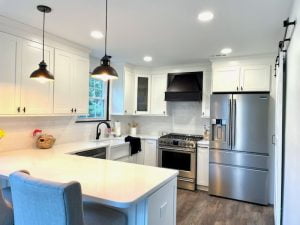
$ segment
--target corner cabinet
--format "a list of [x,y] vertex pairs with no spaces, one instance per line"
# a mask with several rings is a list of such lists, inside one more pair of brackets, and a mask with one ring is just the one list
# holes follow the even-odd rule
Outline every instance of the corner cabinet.
[[78,56],[61,50],[55,50],[55,73],[54,96],[54,114],[88,114],[88,93],[89,81],[89,60],[83,57]]
[[271,70],[271,65],[250,65],[248,66],[240,66],[218,67],[213,67],[213,92],[270,92]]

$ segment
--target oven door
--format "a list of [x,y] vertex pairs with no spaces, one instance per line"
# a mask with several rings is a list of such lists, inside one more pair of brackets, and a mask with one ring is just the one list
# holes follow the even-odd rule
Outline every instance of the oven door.
[[160,148],[159,146],[159,160],[158,162],[160,167],[179,170],[179,177],[189,178],[194,179],[196,178],[196,152],[192,149],[188,151],[185,149],[186,150],[181,149],[165,147],[161,146]]

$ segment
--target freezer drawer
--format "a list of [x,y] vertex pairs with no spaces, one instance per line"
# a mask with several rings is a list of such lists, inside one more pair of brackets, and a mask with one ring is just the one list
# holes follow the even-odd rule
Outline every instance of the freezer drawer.
[[218,164],[210,163],[209,170],[210,168],[209,181],[209,194],[239,200],[260,204],[267,205],[268,203],[268,194],[267,190],[268,184],[268,173],[269,172],[265,171],[228,166]]
[[237,151],[214,150],[210,150],[210,154],[209,159],[210,162],[215,163],[229,165],[244,167],[259,169],[264,170],[268,170],[268,156],[241,152]]

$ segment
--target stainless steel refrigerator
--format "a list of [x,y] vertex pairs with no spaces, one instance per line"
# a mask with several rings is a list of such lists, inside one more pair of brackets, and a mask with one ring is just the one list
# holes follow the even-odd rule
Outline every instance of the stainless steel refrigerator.
[[269,158],[268,145],[268,122],[269,94],[213,94],[211,97],[211,128],[210,143],[209,166],[209,194],[260,204],[268,204],[269,180],[268,162]]

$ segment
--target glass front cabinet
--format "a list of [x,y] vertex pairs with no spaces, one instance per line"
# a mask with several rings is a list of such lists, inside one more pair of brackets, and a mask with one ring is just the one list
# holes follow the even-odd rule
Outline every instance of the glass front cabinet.
[[136,75],[136,88],[135,107],[135,114],[146,114],[150,112],[150,103],[151,77],[150,75]]

